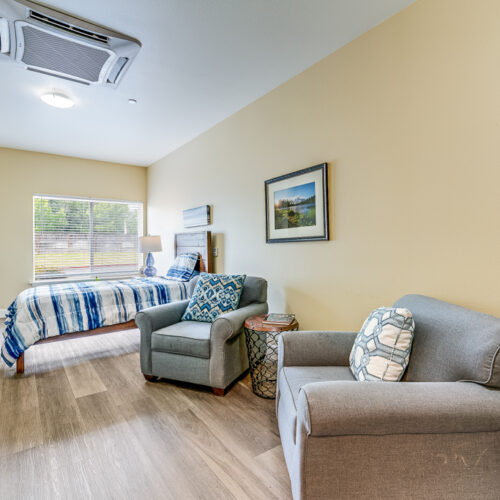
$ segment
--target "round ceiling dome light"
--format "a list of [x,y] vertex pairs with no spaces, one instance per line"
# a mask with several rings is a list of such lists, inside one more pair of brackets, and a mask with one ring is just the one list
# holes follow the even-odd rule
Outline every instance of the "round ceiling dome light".
[[133,98],[129,98],[131,99],[128,99],[128,103],[133,105],[137,104],[137,100]]
[[73,107],[74,103],[72,99],[63,94],[55,92],[50,92],[41,95],[41,99],[47,104],[53,107],[59,108],[63,109]]

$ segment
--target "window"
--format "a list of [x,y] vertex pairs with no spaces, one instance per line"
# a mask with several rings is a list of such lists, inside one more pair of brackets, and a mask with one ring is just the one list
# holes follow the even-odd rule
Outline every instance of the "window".
[[86,276],[103,277],[137,272],[141,265],[141,256],[138,251],[138,239],[142,234],[143,208],[140,202],[123,202],[104,200],[35,195],[33,199],[34,227],[34,280],[70,278]]

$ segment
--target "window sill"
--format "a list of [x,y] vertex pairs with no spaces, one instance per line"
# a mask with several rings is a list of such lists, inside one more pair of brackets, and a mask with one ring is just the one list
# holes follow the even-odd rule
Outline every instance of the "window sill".
[[98,281],[94,275],[94,277],[90,276],[77,278],[78,277],[70,278],[62,278],[48,279],[36,280],[29,282],[32,287],[47,285],[69,283],[102,281],[109,281],[125,279],[143,277],[143,275],[139,273],[132,273],[130,274],[107,276],[98,277]]

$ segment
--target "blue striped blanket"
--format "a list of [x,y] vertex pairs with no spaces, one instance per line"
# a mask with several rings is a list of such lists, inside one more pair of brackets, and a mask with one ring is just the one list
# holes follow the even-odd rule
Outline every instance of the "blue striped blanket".
[[49,337],[75,332],[79,332],[127,322],[134,319],[137,312],[145,308],[181,300],[188,298],[188,283],[171,281],[161,277],[154,278],[139,278],[115,281],[97,281],[39,286],[22,291],[7,310],[2,342],[1,358],[10,367],[25,350],[39,340]]

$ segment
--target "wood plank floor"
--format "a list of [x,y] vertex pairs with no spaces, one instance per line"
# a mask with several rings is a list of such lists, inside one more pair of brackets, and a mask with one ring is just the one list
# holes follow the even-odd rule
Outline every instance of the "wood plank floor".
[[137,329],[36,346],[26,352],[26,373],[17,377],[14,369],[0,370],[0,499],[104,498],[109,499],[289,499],[291,494],[274,412],[274,401],[259,398],[251,392],[249,376],[237,383],[224,398],[215,396],[207,389],[178,383],[147,383],[139,370],[139,334]]

